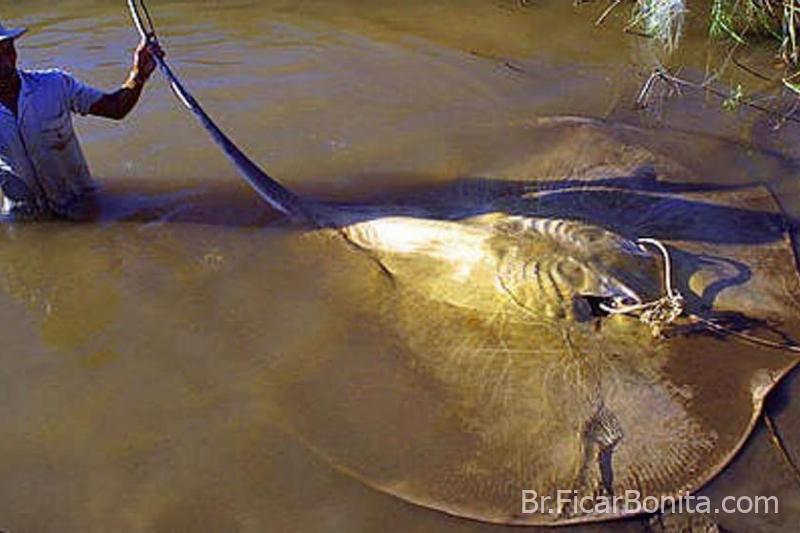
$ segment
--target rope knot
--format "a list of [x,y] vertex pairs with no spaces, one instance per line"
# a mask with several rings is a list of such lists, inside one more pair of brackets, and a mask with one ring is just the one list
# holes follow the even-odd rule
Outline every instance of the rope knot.
[[640,321],[649,326],[654,337],[659,338],[663,336],[663,332],[665,328],[679,318],[683,313],[685,309],[685,301],[682,295],[678,293],[674,293],[663,297],[656,301],[652,302],[652,306],[642,312],[639,317]]
[[638,317],[641,322],[650,327],[653,336],[657,338],[662,337],[664,329],[680,317],[685,312],[685,299],[679,292],[673,289],[671,275],[672,267],[671,258],[667,249],[662,243],[654,239],[644,238],[636,240],[639,245],[649,244],[657,248],[662,254],[664,260],[665,296],[650,302],[631,304],[626,304],[619,298],[611,300],[611,305],[601,303],[601,310],[613,315],[625,314]]

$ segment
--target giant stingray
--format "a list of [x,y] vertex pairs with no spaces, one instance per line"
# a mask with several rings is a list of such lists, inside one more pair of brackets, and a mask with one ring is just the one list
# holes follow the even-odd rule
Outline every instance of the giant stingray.
[[[793,339],[800,335],[800,289],[788,222],[768,190],[758,184],[726,185],[697,184],[676,162],[637,143],[644,131],[584,118],[541,119],[534,126],[560,150],[590,149],[601,158],[575,152],[569,171],[517,181],[505,179],[468,181],[386,206],[330,204],[301,199],[261,171],[215,125],[163,61],[158,61],[174,90],[265,201],[307,229],[303,244],[332,250],[342,245],[369,260],[343,264],[350,286],[340,292],[363,311],[360,321],[351,324],[347,357],[332,359],[316,350],[293,354],[292,376],[269,394],[295,435],[338,468],[376,488],[416,504],[475,519],[503,523],[546,525],[602,520],[640,512],[634,508],[593,508],[586,500],[639,492],[642,497],[679,497],[694,492],[721,471],[747,439],[773,386],[800,360]],[[656,335],[634,312],[613,314],[614,305],[638,305],[663,298],[668,283],[684,296],[684,313]],[[358,345],[360,329],[380,330],[385,340],[378,351]],[[522,513],[522,490],[549,499],[536,512]],[[659,239],[670,253],[665,258],[637,239]],[[510,173],[519,176],[532,169],[521,167]]]

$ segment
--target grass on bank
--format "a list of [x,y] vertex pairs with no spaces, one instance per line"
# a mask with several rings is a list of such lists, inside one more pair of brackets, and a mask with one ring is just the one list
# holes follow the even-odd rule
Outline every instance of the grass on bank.
[[[800,67],[800,0],[634,0],[634,11],[629,27],[656,39],[669,49],[677,48],[684,26],[684,21],[687,16],[699,17],[704,15],[708,17],[708,33],[713,39],[733,42],[742,45],[746,45],[767,40],[775,42],[779,53],[787,65],[795,68]],[[613,0],[610,5],[616,7],[622,0]]]
[[[709,36],[712,40],[729,44],[731,49],[723,65],[703,81],[697,82],[682,78],[672,73],[659,62],[645,82],[637,99],[637,106],[648,108],[655,87],[666,88],[666,95],[679,94],[682,86],[710,93],[722,99],[724,108],[732,111],[745,106],[767,113],[775,119],[775,130],[788,121],[800,123],[800,0],[607,0],[607,5],[595,23],[600,26],[614,10],[626,4],[633,7],[633,13],[624,31],[652,39],[669,53],[678,48],[687,18],[691,16],[695,22],[705,15]],[[793,97],[788,110],[782,109],[781,96],[768,97],[777,105],[764,105],[764,95],[748,99],[740,83],[732,89],[717,88],[715,84],[730,59],[738,66],[767,82],[775,82]],[[765,76],[736,61],[734,55],[738,47],[766,43],[773,43],[785,66],[783,76],[777,79]],[[576,5],[591,0],[574,0]]]
[[[670,52],[679,46],[686,18],[706,16],[709,36],[716,41],[728,42],[735,46],[745,46],[757,43],[775,42],[776,52],[786,65],[786,74],[781,80],[782,85],[800,98],[800,0],[626,0],[633,4],[633,13],[626,30],[652,38]],[[615,9],[623,4],[625,0],[609,0],[608,6],[598,21],[598,25]]]

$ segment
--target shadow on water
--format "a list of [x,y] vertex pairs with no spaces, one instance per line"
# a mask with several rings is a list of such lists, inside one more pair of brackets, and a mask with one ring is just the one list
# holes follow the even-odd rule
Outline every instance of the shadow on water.
[[[528,181],[510,182],[494,182],[484,179],[466,179],[456,187],[459,199],[474,198],[474,205],[459,203],[458,211],[443,216],[451,220],[500,211],[508,215],[530,217],[568,219],[602,227],[630,239],[643,237],[722,244],[761,244],[782,240],[788,222],[781,214],[718,204],[705,200],[714,198],[715,193],[752,189],[754,185],[727,185],[695,183],[660,182],[648,168],[631,176],[590,180],[570,179],[532,183]],[[447,197],[446,190],[436,193]]]
[[[759,184],[727,185],[659,180],[652,167],[643,167],[632,175],[587,180],[574,178],[535,182],[520,180],[497,180],[482,178],[462,178],[447,184],[416,185],[396,193],[380,193],[359,203],[316,203],[310,204],[347,213],[348,223],[366,222],[389,216],[404,216],[453,222],[491,213],[511,216],[570,220],[603,228],[631,240],[646,237],[669,241],[679,241],[734,246],[756,246],[782,241],[791,222],[778,213],[713,202],[717,196],[751,190]],[[237,227],[257,227],[285,223],[283,218],[244,187],[216,185],[189,189],[135,194],[124,190],[108,191],[98,196],[101,215],[92,220],[111,224],[121,221],[147,224],[195,224]],[[714,303],[721,292],[728,288],[745,284],[753,277],[746,264],[733,257],[692,253],[675,247],[672,253],[676,268],[675,284],[684,297],[691,312],[716,321],[734,331],[766,329],[787,340],[773,325],[752,319],[741,313],[713,311]],[[698,294],[688,286],[692,275],[705,267],[721,266],[727,274],[712,282]],[[708,329],[702,328],[703,334],[711,334]]]
[[[509,216],[566,219],[599,226],[629,239],[648,237],[658,239],[736,245],[758,245],[782,240],[788,227],[797,223],[778,213],[713,203],[714,194],[752,189],[761,184],[727,185],[708,183],[660,181],[648,167],[633,175],[590,180],[570,179],[535,182],[524,180],[513,181],[471,177],[461,178],[448,183],[418,184],[423,180],[409,179],[418,185],[395,192],[380,192],[356,203],[338,202],[312,202],[352,214],[350,221],[363,222],[387,216],[406,216],[448,221],[456,221],[491,213],[502,213]],[[191,188],[133,193],[134,189],[147,190],[133,183],[100,193],[95,210],[84,221],[92,222],[193,223],[207,225],[240,226],[257,226],[275,223],[283,218],[246,188],[229,184],[203,185]]]

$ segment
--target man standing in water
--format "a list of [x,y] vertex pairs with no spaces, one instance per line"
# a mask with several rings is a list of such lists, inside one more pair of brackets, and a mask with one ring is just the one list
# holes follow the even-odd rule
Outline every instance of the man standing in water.
[[52,216],[68,218],[82,218],[89,207],[94,184],[72,124],[72,113],[87,114],[118,120],[125,118],[138,102],[145,84],[157,66],[153,55],[164,56],[158,44],[142,42],[136,50],[129,78],[118,90],[108,94],[83,84],[62,70],[27,71],[18,69],[15,41],[28,30],[6,28],[0,23],[0,185],[3,197],[0,215],[16,217],[33,217]]

